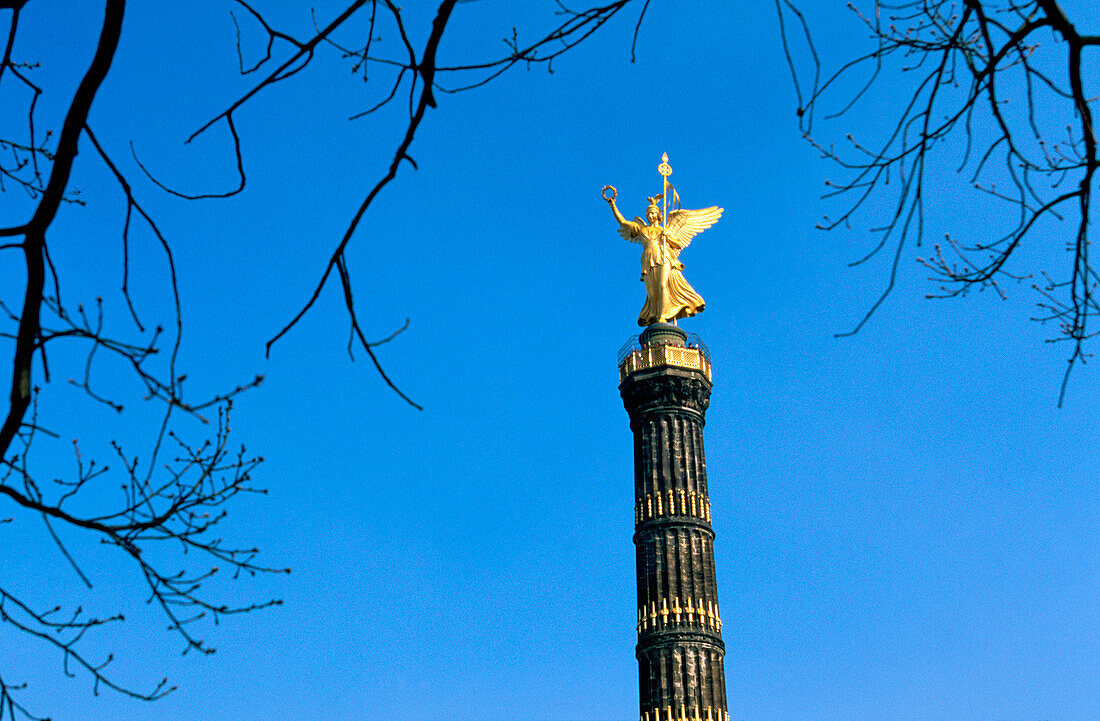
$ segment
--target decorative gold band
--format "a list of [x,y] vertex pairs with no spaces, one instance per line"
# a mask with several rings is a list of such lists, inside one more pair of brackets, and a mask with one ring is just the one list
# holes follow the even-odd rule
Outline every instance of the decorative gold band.
[[711,507],[709,501],[702,493],[691,491],[668,489],[665,493],[647,494],[644,499],[640,498],[636,499],[635,514],[635,520],[636,526],[647,520],[657,517],[678,515],[695,517],[711,523]]
[[718,709],[694,707],[688,708],[681,703],[679,713],[675,713],[670,707],[643,712],[639,721],[729,721],[729,711]]
[[717,604],[708,600],[705,604],[702,598],[697,599],[673,597],[670,604],[669,599],[661,599],[660,609],[655,601],[651,601],[648,608],[639,608],[637,630],[639,635],[646,631],[675,626],[680,626],[684,623],[691,624],[697,623],[720,633],[722,625]]

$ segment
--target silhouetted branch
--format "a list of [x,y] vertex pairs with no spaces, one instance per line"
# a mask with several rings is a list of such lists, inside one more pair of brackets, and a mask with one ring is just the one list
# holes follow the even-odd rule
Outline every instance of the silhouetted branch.
[[[211,652],[191,623],[196,619],[244,612],[279,603],[275,600],[230,606],[207,597],[203,584],[222,566],[236,575],[286,571],[256,564],[256,549],[229,545],[210,533],[225,515],[225,505],[241,493],[263,492],[251,486],[251,473],[262,460],[228,448],[230,398],[261,381],[259,377],[230,391],[195,400],[186,397],[176,365],[182,334],[182,316],[171,246],[87,124],[88,114],[117,50],[125,7],[123,0],[106,0],[104,19],[95,53],[78,84],[53,150],[38,146],[34,129],[39,89],[22,76],[11,57],[19,10],[16,6],[1,67],[33,90],[27,109],[29,143],[0,142],[14,151],[18,166],[7,174],[32,169],[22,184],[37,202],[28,221],[0,229],[0,235],[20,240],[5,247],[22,249],[27,281],[22,303],[17,311],[0,302],[0,309],[13,331],[0,331],[14,345],[10,405],[0,430],[0,496],[13,506],[41,518],[47,534],[87,589],[93,585],[56,529],[62,525],[124,552],[148,586],[150,597],[188,649]],[[81,303],[72,311],[61,300],[61,281],[49,253],[48,234],[62,203],[69,199],[69,183],[81,136],[85,135],[117,181],[126,199],[126,218],[122,232],[125,268],[122,292],[138,330],[144,334],[128,288],[130,222],[135,213],[148,224],[166,256],[175,327],[166,358],[154,369],[163,333],[159,326],[137,342],[106,335],[102,297],[90,314]],[[76,478],[42,481],[28,460],[37,435],[57,436],[44,430],[37,419],[35,364],[40,361],[45,382],[50,382],[47,348],[58,343],[86,345],[81,374],[68,382],[93,400],[122,413],[124,405],[94,383],[95,370],[104,357],[121,361],[144,386],[146,400],[159,404],[163,412],[143,464],[124,453],[118,441],[111,444],[122,463],[119,471],[84,459],[75,440]],[[0,622],[58,652],[66,674],[79,670],[90,676],[94,690],[104,686],[138,699],[153,700],[171,691],[163,681],[146,692],[115,680],[108,667],[112,658],[92,659],[80,644],[88,633],[122,619],[122,614],[88,618],[81,609],[41,608],[0,585]],[[202,412],[217,407],[213,432],[207,440],[194,444],[182,440],[173,419],[188,416],[209,424]],[[13,696],[23,687],[0,680],[0,719],[37,718]],[[122,476],[126,502],[112,508],[82,500],[103,497],[104,484]],[[183,556],[144,552],[162,541],[171,541]],[[178,455],[166,463],[159,461],[166,439],[174,444]],[[49,162],[48,180],[40,182],[37,161]],[[214,565],[193,572],[187,568],[205,557]],[[100,508],[97,514],[88,514],[83,508]]]
[[[236,577],[290,571],[258,563],[257,549],[225,541],[216,534],[231,502],[243,494],[264,492],[252,486],[252,474],[262,459],[229,446],[229,419],[233,397],[263,381],[261,376],[228,390],[196,398],[185,390],[186,375],[177,368],[183,334],[183,316],[173,247],[110,148],[88,125],[89,112],[118,48],[125,0],[105,0],[105,14],[95,54],[81,78],[57,136],[37,131],[39,88],[25,71],[35,66],[13,59],[23,0],[0,0],[0,9],[12,10],[0,61],[0,78],[20,84],[27,93],[26,128],[0,140],[0,191],[18,187],[35,201],[31,218],[0,226],[0,250],[22,251],[27,283],[21,305],[0,303],[0,336],[14,345],[10,407],[0,427],[0,500],[44,525],[44,530],[89,594],[95,591],[92,577],[81,566],[80,548],[72,539],[97,539],[105,548],[120,552],[145,584],[148,600],[187,652],[212,653],[198,622],[272,606],[277,600],[231,605],[216,600],[207,583],[220,574]],[[442,66],[438,61],[443,37],[457,0],[442,0],[421,48],[399,7],[390,0],[353,0],[331,21],[303,39],[275,28],[249,0],[234,0],[245,13],[232,14],[240,74],[268,73],[188,136],[186,144],[223,121],[231,137],[237,182],[227,190],[183,192],[152,172],[150,163],[130,147],[135,167],[159,190],[186,200],[224,199],[243,193],[247,185],[246,162],[236,121],[253,98],[310,67],[320,48],[337,48],[366,81],[368,64],[393,70],[395,78],[382,84],[378,101],[357,118],[395,101],[408,104],[409,118],[383,176],[367,186],[305,304],[267,344],[267,351],[309,312],[334,275],[338,278],[349,323],[348,351],[361,346],[385,383],[410,405],[419,408],[389,377],[373,350],[408,329],[410,321],[382,340],[367,341],[345,252],[380,192],[395,179],[404,160],[415,169],[410,147],[429,108],[437,108],[437,93],[476,88],[518,64],[544,63],[551,71],[553,60],[591,35],[634,0],[623,0],[575,12],[559,3],[561,20],[537,40],[521,45],[516,34],[505,40],[508,51],[480,62]],[[69,182],[82,135],[118,186],[125,209],[120,236],[123,260],[121,295],[134,326],[122,336],[110,329],[104,298],[68,305],[62,298],[62,280],[51,258],[47,236],[62,204],[82,202]],[[30,461],[32,446],[60,443],[59,434],[38,421],[38,364],[44,384],[51,383],[50,348],[64,348],[59,366],[71,362],[73,349],[79,366],[63,384],[119,414],[130,409],[130,399],[100,371],[104,364],[124,368],[126,379],[139,381],[139,397],[159,411],[140,456],[119,440],[111,441],[111,464],[99,463],[72,441],[76,473],[63,479],[46,475]],[[60,656],[64,673],[90,677],[93,689],[110,688],[135,698],[153,700],[173,691],[165,680],[142,692],[115,677],[110,657],[87,653],[86,637],[123,619],[121,613],[88,617],[80,607],[64,608],[20,597],[0,580],[0,621]],[[159,281],[172,299],[166,311],[173,318],[162,325],[152,322],[149,308],[138,309],[131,287],[131,235],[135,225],[148,229],[168,268]],[[7,682],[0,672],[0,721],[38,718],[16,699],[23,686]],[[247,64],[242,47],[242,22],[265,35],[263,55]],[[360,17],[366,40],[355,51],[333,37]],[[399,37],[394,57],[374,57],[375,41],[383,28]],[[450,90],[440,87],[440,73],[449,73],[458,86]],[[122,487],[122,501],[104,504],[105,493]],[[649,2],[645,0],[635,25],[632,52]],[[197,419],[198,441],[184,430]]]
[[[894,286],[900,255],[909,242],[919,246],[924,238],[927,164],[937,147],[954,138],[964,142],[957,173],[968,169],[972,188],[1015,207],[1015,222],[1004,234],[982,228],[969,232],[984,239],[963,243],[947,236],[946,247],[937,244],[931,257],[917,259],[941,286],[928,297],[955,297],[988,287],[1006,297],[997,280],[1021,281],[1037,273],[1009,271],[1009,263],[1042,219],[1063,220],[1071,200],[1076,202],[1073,239],[1067,246],[1073,258],[1063,280],[1032,286],[1041,293],[1039,322],[1057,322],[1059,338],[1073,344],[1058,401],[1062,404],[1071,368],[1089,358],[1083,347],[1092,336],[1088,321],[1100,313],[1094,293],[1097,277],[1088,255],[1092,192],[1100,162],[1091,107],[1083,86],[1082,50],[1100,39],[1081,35],[1054,0],[1013,3],[990,0],[875,2],[873,14],[849,5],[858,20],[871,33],[876,47],[820,81],[820,62],[805,19],[790,0],[776,0],[784,48],[795,85],[800,128],[814,147],[848,174],[841,182],[829,182],[826,197],[849,199],[838,219],[826,219],[818,226],[827,230],[849,225],[873,195],[893,196],[891,215],[871,231],[880,237],[862,263],[889,245],[894,252],[887,287],[851,333],[857,332],[881,305]],[[815,112],[844,88],[848,73],[867,68],[871,74],[829,119],[858,112],[861,102],[887,69],[915,77],[899,103],[885,139],[864,143],[849,132],[843,150],[817,141],[811,134]],[[786,23],[788,13],[797,17],[811,56],[815,76],[809,91],[804,92]],[[1063,123],[1070,129],[1066,139],[1053,138],[1052,129]],[[1069,178],[1075,186],[1067,192],[1059,187]],[[988,161],[1003,158],[1000,170]],[[1009,112],[1019,105],[1025,112]]]

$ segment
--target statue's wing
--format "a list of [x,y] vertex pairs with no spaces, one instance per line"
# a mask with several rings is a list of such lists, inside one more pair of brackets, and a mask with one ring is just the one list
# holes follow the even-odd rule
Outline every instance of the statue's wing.
[[641,229],[645,224],[640,217],[636,217],[634,221],[627,221],[619,225],[618,233],[624,238],[635,243],[641,243]]
[[669,243],[677,253],[689,245],[694,236],[713,225],[721,216],[724,209],[716,206],[702,209],[681,209],[675,210],[670,213],[666,230],[669,239]]

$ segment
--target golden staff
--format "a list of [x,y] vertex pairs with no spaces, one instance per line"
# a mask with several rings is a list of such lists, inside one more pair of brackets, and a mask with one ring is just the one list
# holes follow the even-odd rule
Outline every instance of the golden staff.
[[663,225],[667,226],[669,215],[669,206],[668,189],[669,185],[668,178],[672,173],[672,169],[668,163],[668,157],[667,153],[663,153],[662,157],[662,161],[658,167],[659,172],[663,178],[663,188],[662,195],[664,200],[663,205]]

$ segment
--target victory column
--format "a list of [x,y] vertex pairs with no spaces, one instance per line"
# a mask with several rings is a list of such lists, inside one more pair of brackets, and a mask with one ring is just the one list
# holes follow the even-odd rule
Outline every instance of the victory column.
[[702,433],[712,385],[709,357],[702,342],[691,342],[675,321],[704,311],[704,301],[684,279],[679,254],[696,235],[716,223],[724,209],[681,210],[678,195],[668,180],[672,171],[665,153],[658,169],[663,178],[661,195],[650,197],[645,219],[626,220],[616,206],[616,190],[609,185],[602,190],[624,238],[642,245],[641,267],[647,297],[637,322],[646,329],[619,353],[620,389],[634,435],[635,535],[637,559],[637,617],[640,702],[640,721],[729,721],[723,667],[724,650],[717,594],[710,509]]

